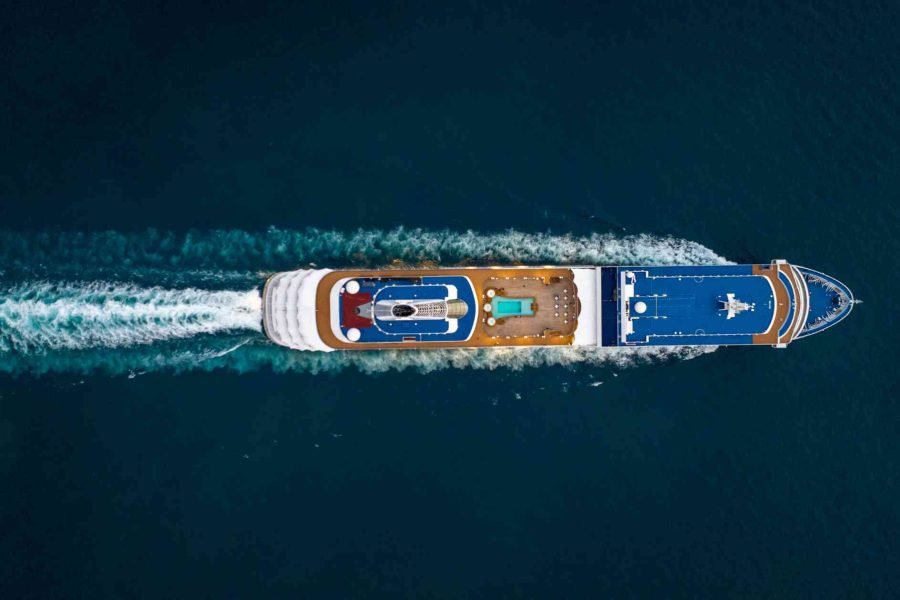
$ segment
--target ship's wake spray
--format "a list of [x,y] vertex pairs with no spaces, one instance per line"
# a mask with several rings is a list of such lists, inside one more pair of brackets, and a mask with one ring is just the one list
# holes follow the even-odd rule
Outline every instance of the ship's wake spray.
[[13,352],[27,355],[49,350],[77,350],[91,348],[119,348],[188,338],[201,334],[212,334],[248,330],[260,331],[260,297],[258,292],[208,291],[194,289],[170,290],[159,288],[143,288],[132,285],[100,282],[54,284],[43,282],[34,284],[22,284],[5,291],[0,300],[0,352]]
[[312,263],[333,267],[522,264],[723,264],[728,262],[700,244],[668,237],[596,235],[581,237],[505,232],[496,234],[402,229],[345,233],[318,230],[292,231],[272,229],[265,232],[215,231],[180,234],[151,231],[125,234],[119,232],[34,234],[0,232],[0,371],[12,373],[76,372],[139,373],[160,370],[176,371],[224,368],[242,372],[257,370],[327,372],[353,366],[367,373],[409,368],[424,372],[447,368],[520,368],[551,365],[600,364],[618,366],[697,356],[710,350],[694,348],[591,349],[587,348],[521,348],[359,352],[302,353],[270,345],[260,333],[260,287],[265,273],[296,268]]

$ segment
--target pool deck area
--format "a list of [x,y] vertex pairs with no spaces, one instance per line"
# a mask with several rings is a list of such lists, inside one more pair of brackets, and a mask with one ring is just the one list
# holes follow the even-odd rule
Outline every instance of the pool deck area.
[[[572,269],[563,268],[539,267],[484,267],[479,268],[422,269],[410,270],[350,270],[332,271],[323,277],[316,290],[316,328],[324,343],[335,349],[440,348],[508,346],[539,346],[571,345],[578,322],[577,314],[570,313],[567,323],[561,323],[563,317],[555,317],[554,296],[577,296]],[[435,278],[463,278],[470,283],[475,300],[469,308],[469,315],[475,320],[475,326],[467,337],[444,335],[418,336],[409,335],[385,337],[373,333],[355,342],[349,341],[345,335],[346,329],[335,323],[335,317],[340,315],[340,300],[342,283],[355,279],[380,279],[388,280],[420,281],[419,285],[428,277],[433,284]],[[486,294],[488,289],[503,290],[502,295],[510,297],[527,297],[536,299],[534,315],[501,319],[492,326],[487,324],[488,315],[482,306],[489,301]],[[569,311],[577,309],[577,302],[573,297]]]
[[[574,333],[579,309],[575,285],[571,278],[555,276],[549,278],[539,275],[534,276],[491,278],[485,281],[486,289],[496,289],[498,294],[510,298],[533,298],[535,306],[534,314],[530,316],[500,318],[493,327],[487,324],[487,314],[482,319],[482,328],[490,337],[511,339],[536,336],[543,337],[551,337],[570,336]],[[483,296],[483,302],[489,302],[488,296]]]

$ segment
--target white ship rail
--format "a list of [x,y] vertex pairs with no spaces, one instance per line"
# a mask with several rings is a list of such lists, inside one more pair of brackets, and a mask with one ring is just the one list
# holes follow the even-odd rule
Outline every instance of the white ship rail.
[[593,268],[572,268],[577,295],[581,308],[576,329],[574,333],[573,345],[580,346],[600,346],[600,294],[599,289],[600,269]]
[[279,273],[271,277],[265,286],[263,308],[263,321],[266,334],[275,343],[298,350],[329,351],[335,350],[326,345],[319,335],[316,323],[316,293],[319,282],[332,270],[301,270]]
[[806,273],[805,276],[807,282],[823,287],[830,292],[836,295],[838,302],[823,315],[819,317],[803,329],[811,333],[840,318],[851,303],[851,299],[841,287],[826,279],[811,273]]

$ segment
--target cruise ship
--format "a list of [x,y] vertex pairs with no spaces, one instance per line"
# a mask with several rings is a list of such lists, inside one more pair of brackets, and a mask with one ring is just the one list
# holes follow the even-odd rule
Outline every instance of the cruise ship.
[[408,270],[346,270],[308,269],[278,273],[268,278],[263,291],[263,323],[266,336],[274,343],[294,349],[311,351],[498,347],[503,346],[593,346],[600,347],[761,345],[783,348],[792,341],[825,331],[846,317],[856,302],[849,288],[831,276],[776,259],[769,264],[692,266],[502,267],[437,268]]

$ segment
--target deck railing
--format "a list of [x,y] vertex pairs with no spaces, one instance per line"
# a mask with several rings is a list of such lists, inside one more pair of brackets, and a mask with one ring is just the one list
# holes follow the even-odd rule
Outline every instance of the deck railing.
[[849,295],[839,286],[828,280],[813,274],[806,273],[805,276],[806,281],[813,284],[818,285],[835,294],[838,300],[837,304],[810,324],[806,325],[803,330],[811,332],[824,327],[839,318],[845,311],[851,301]]

